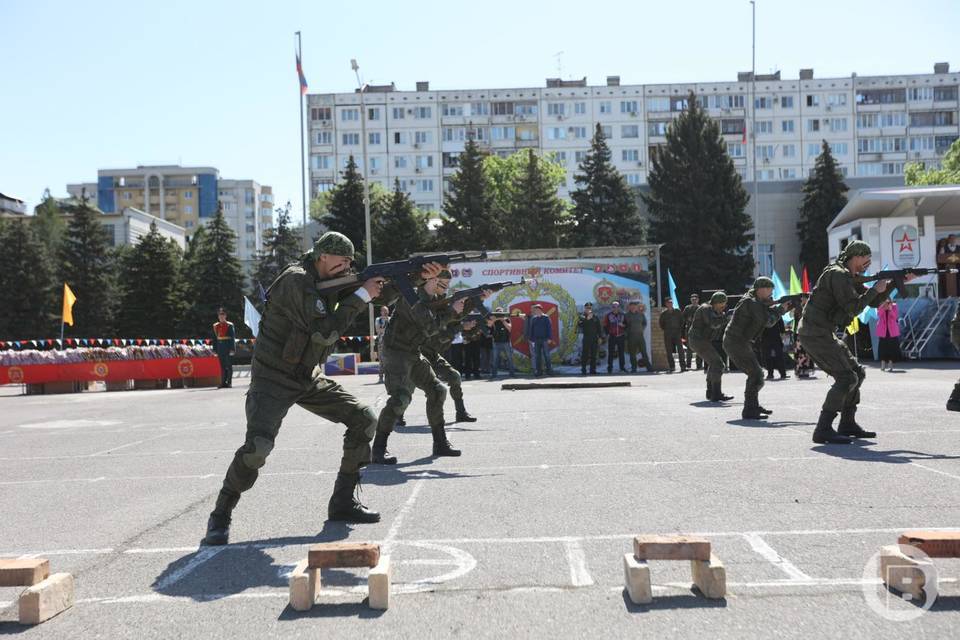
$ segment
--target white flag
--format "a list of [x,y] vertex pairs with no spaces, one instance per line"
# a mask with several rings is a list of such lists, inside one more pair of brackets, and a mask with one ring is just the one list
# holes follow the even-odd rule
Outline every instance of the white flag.
[[256,338],[258,333],[258,329],[261,317],[260,313],[256,309],[249,299],[244,295],[244,323],[250,328]]

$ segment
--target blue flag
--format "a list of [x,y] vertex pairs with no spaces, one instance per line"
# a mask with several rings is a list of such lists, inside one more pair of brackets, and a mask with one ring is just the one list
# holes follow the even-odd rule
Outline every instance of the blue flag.
[[668,267],[668,285],[670,298],[673,302],[675,309],[680,309],[680,307],[676,291],[677,286],[675,282],[671,272]]
[[255,337],[257,336],[261,316],[249,299],[244,295],[244,322],[251,330]]

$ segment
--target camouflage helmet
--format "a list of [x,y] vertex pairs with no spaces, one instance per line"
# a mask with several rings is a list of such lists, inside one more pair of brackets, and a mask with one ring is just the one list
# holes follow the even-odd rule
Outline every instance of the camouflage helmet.
[[838,257],[838,262],[841,264],[845,264],[850,258],[862,256],[872,256],[872,251],[868,243],[860,240],[854,240],[845,247]]
[[726,303],[727,301],[727,295],[722,291],[716,291],[711,295],[710,302],[711,305],[715,304]]
[[756,278],[751,289],[755,290],[763,288],[775,288],[774,283],[770,277],[761,276]]
[[338,232],[332,231],[328,231],[321,236],[315,243],[310,253],[314,260],[319,259],[320,255],[323,254],[353,258],[355,252],[353,243],[349,238]]
[[444,269],[435,277],[439,279],[450,280],[453,278],[452,274],[449,269]]

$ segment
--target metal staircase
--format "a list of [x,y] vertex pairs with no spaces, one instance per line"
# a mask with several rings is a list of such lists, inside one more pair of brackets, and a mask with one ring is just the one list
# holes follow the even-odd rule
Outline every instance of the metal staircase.
[[921,353],[942,323],[952,317],[958,300],[952,299],[934,299],[936,307],[929,319],[925,322],[914,323],[912,318],[909,314],[905,314],[901,339],[901,350],[905,357],[912,359],[918,359]]

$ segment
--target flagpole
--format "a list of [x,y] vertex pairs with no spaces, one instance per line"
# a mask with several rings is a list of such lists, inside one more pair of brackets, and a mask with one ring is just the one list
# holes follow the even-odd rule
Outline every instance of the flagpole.
[[[303,245],[305,249],[309,242],[307,227],[307,192],[306,179],[305,156],[304,96],[302,86],[298,75],[298,98],[300,110],[300,153],[302,192],[302,223]],[[296,31],[298,58],[302,67],[302,54],[301,31]]]

